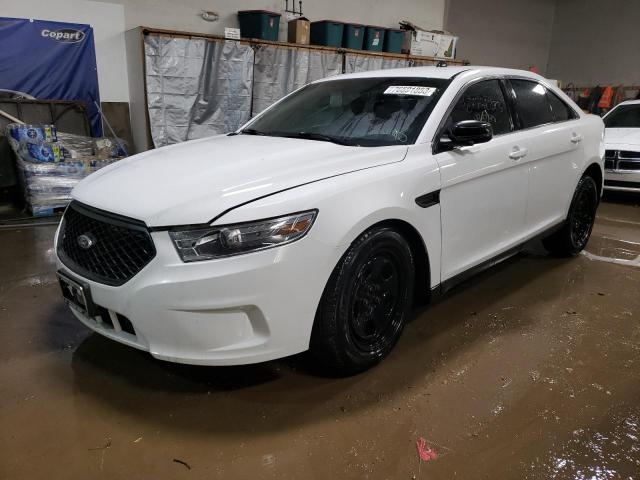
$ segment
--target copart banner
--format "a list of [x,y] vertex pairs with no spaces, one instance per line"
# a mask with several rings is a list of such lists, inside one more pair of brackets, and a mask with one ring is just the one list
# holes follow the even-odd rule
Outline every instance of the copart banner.
[[88,112],[93,136],[102,136],[101,118],[94,102],[100,103],[93,31],[90,25],[0,17],[0,94],[7,95],[16,94],[39,99],[72,100],[84,101]]

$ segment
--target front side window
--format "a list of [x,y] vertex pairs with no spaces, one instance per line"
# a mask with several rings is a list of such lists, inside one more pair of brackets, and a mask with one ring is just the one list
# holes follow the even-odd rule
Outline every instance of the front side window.
[[605,116],[603,120],[606,128],[640,128],[640,104],[632,104],[628,105],[621,105],[617,107]]
[[409,77],[377,77],[326,81],[307,86],[264,113],[240,133],[330,141],[341,144],[364,146],[406,145],[414,143],[438,100],[448,85],[450,80]]
[[512,124],[508,108],[501,88],[498,80],[493,79],[478,82],[473,84],[466,89],[457,101],[446,124],[444,134],[455,124],[464,120],[476,120],[488,123],[492,126],[494,135],[498,135],[511,132],[512,130]]
[[522,128],[530,128],[550,123],[554,121],[551,105],[548,99],[545,87],[535,81],[510,79],[515,96],[516,104],[516,110],[521,123]]

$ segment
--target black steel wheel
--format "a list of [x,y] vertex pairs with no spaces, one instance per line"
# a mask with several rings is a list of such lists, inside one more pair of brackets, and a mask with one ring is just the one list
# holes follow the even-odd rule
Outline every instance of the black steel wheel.
[[401,273],[402,265],[402,259],[398,259],[394,250],[381,250],[368,258],[360,268],[354,279],[354,289],[350,299],[350,310],[348,319],[351,339],[355,347],[365,354],[384,350],[391,339],[395,338],[397,333],[402,327],[401,317],[395,314],[403,307],[403,293],[406,289],[406,276]]
[[552,235],[543,241],[544,245],[551,253],[561,256],[572,256],[576,255],[585,248],[589,240],[595,221],[596,211],[599,203],[598,190],[595,182],[593,178],[589,176],[583,176],[579,182],[573,197],[567,218],[561,228]]
[[354,374],[372,367],[388,355],[400,337],[411,303],[414,281],[414,265],[411,250],[405,239],[397,232],[387,227],[379,227],[366,232],[353,243],[336,267],[326,287],[316,316],[311,341],[311,353],[324,365],[341,374]]

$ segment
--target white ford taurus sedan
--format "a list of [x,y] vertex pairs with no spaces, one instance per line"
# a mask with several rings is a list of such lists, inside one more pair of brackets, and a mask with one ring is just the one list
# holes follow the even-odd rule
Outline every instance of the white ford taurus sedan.
[[640,100],[621,102],[604,117],[605,129],[605,175],[604,188],[608,190],[623,191],[640,193]]
[[583,113],[571,100],[542,77],[525,71],[479,67],[423,67],[344,75],[311,83],[281,100],[234,133],[179,144],[136,155],[93,174],[77,186],[56,236],[57,265],[64,298],[80,321],[105,336],[148,352],[160,359],[191,364],[224,365],[260,362],[308,350],[325,365],[347,374],[362,371],[383,359],[398,341],[414,298],[448,290],[452,285],[514,253],[533,237],[542,238],[550,251],[558,255],[576,255],[589,239],[603,184],[603,121]]

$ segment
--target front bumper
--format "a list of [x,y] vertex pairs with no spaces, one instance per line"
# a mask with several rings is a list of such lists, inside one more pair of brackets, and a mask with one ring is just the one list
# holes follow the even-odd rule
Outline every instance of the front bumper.
[[609,170],[605,170],[604,181],[604,190],[616,191],[633,192],[640,193],[640,171],[629,171]]
[[[261,362],[298,353],[308,349],[313,322],[323,289],[340,254],[336,248],[314,240],[310,235],[294,243],[277,248],[221,259],[189,263],[181,262],[166,230],[151,233],[157,252],[154,259],[129,281],[120,286],[109,286],[81,277],[56,257],[58,269],[88,284],[94,302],[108,318],[104,322],[101,316],[90,318],[70,307],[79,320],[93,330],[117,341],[150,352],[155,358],[182,363],[204,365],[229,365]],[[119,321],[124,316],[133,326],[133,333],[125,331]]]

